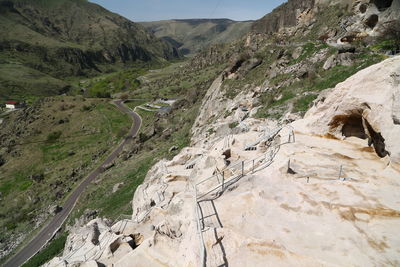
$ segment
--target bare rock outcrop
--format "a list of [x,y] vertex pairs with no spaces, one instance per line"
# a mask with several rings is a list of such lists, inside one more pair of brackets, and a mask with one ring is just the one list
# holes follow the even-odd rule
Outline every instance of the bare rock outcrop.
[[311,110],[306,114],[307,125],[304,127],[317,134],[330,135],[336,138],[343,139],[353,136],[363,139],[369,139],[369,145],[373,145],[376,152],[380,157],[389,156],[392,164],[400,168],[400,145],[398,141],[400,134],[400,127],[398,123],[398,104],[400,75],[400,57],[394,57],[363,70],[345,81],[337,85],[335,89],[325,97],[319,99]]
[[[252,110],[254,91],[241,93],[238,98],[226,100],[218,107],[212,105],[221,100],[221,79],[217,80],[206,95],[202,110],[193,129],[194,137],[192,146],[184,149],[170,161],[162,160],[152,167],[141,186],[137,189],[132,202],[133,215],[109,227],[96,220],[70,235],[63,257],[54,259],[49,266],[89,263],[110,266],[205,266],[266,266],[361,266],[400,265],[399,241],[400,209],[398,194],[400,187],[399,146],[396,142],[400,134],[400,126],[396,121],[399,115],[398,103],[399,89],[400,57],[393,57],[359,72],[334,88],[323,92],[305,118],[280,127],[275,121],[250,118],[243,115]],[[226,132],[226,123],[239,120],[238,130]],[[215,133],[210,136],[208,130],[210,118],[214,118]],[[226,110],[233,111],[225,118],[220,114]]]

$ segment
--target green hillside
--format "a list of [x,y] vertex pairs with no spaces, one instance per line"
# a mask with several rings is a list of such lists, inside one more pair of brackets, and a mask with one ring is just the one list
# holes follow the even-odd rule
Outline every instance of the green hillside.
[[162,38],[178,48],[184,54],[192,54],[212,44],[227,43],[234,41],[243,36],[250,31],[252,23],[251,21],[239,22],[226,19],[189,19],[185,20],[170,20],[151,22],[146,22],[140,23],[150,31],[154,33],[157,37]]
[[[0,100],[15,98],[25,98],[33,96],[46,96],[61,93],[68,89],[68,85],[64,82],[66,78],[79,76],[86,77],[115,71],[123,67],[151,61],[165,61],[179,56],[176,50],[169,44],[157,38],[143,27],[86,0],[10,0],[0,0]],[[38,81],[45,81],[46,86],[42,86]]]

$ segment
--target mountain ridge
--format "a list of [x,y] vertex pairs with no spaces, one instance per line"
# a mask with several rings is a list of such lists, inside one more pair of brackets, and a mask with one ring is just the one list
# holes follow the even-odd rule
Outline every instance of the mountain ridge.
[[139,22],[147,29],[158,37],[163,38],[168,41],[173,45],[181,44],[176,47],[184,54],[194,54],[213,44],[228,43],[236,40],[240,38],[250,31],[250,28],[253,21],[236,21],[224,18],[216,19],[198,18],[196,19],[176,19],[146,22]]
[[[146,31],[142,26],[114,13],[110,12],[98,5],[84,0],[64,0],[60,2],[53,0],[42,0],[38,2],[34,2],[23,0],[1,0],[0,5],[0,11],[2,15],[0,19],[0,57],[4,73],[0,72],[0,79],[4,82],[0,89],[0,98],[4,98],[8,95],[13,95],[23,99],[25,91],[40,90],[31,94],[40,96],[47,93],[35,87],[29,88],[29,83],[33,80],[28,77],[25,83],[19,83],[7,77],[10,67],[14,68],[20,65],[42,73],[44,77],[50,77],[59,79],[61,83],[66,76],[87,76],[112,71],[127,64],[136,64],[140,62],[163,61],[179,57],[178,51],[166,42],[162,41]],[[53,83],[50,87],[54,87],[52,94],[64,91],[66,86],[64,81],[64,87]],[[26,70],[21,70],[22,74],[26,74]],[[10,27],[14,31],[9,31]]]

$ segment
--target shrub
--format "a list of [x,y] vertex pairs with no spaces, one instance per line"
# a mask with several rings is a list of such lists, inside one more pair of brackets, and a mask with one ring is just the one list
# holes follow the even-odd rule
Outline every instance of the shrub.
[[120,129],[117,133],[117,137],[120,138],[121,138],[126,136],[129,130],[129,127],[124,127]]
[[142,144],[143,143],[150,139],[150,137],[143,133],[140,133],[139,136],[139,140]]
[[56,141],[61,137],[62,133],[61,131],[56,131],[54,132],[53,132],[49,134],[48,134],[47,138],[47,142],[54,142]]
[[96,97],[101,98],[111,98],[111,96],[110,92],[97,92],[96,95]]
[[82,112],[87,111],[89,111],[94,110],[92,109],[96,106],[94,105],[84,105],[81,109]]
[[229,124],[229,128],[231,129],[235,128],[240,124],[237,122],[233,122]]

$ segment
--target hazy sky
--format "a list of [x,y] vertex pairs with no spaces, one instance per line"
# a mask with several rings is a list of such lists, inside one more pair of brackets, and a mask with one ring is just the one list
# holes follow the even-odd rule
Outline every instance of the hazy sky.
[[170,19],[203,18],[227,18],[235,20],[253,20],[261,18],[286,0],[89,0],[134,21],[150,21]]

